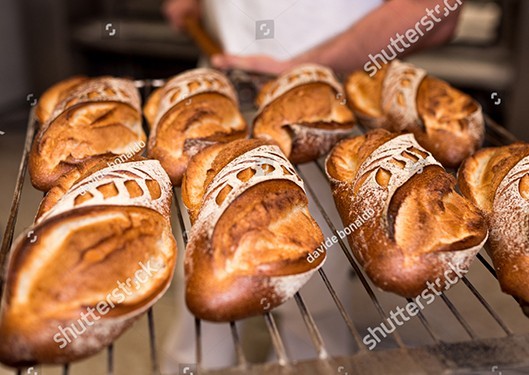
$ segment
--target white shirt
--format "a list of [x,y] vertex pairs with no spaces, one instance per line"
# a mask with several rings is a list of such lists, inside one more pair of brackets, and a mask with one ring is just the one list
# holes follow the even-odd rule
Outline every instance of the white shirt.
[[210,34],[217,38],[226,53],[241,55],[264,54],[283,60],[293,57],[321,43],[345,30],[383,3],[383,0],[250,0],[202,0],[205,23]]

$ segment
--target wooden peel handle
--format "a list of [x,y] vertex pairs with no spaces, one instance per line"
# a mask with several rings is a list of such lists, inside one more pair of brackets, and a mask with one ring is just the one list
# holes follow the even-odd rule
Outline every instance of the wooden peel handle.
[[222,49],[215,40],[214,41],[206,31],[198,18],[190,16],[184,19],[184,25],[185,29],[188,34],[194,41],[202,52],[209,57],[213,56],[213,55],[222,53]]

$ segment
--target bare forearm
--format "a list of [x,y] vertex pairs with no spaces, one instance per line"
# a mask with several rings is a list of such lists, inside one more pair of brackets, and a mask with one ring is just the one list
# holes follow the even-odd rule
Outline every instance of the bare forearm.
[[[329,66],[340,72],[348,72],[362,68],[369,59],[369,55],[379,53],[384,49],[388,50],[388,44],[400,57],[414,51],[443,43],[451,37],[457,23],[458,14],[461,7],[456,0],[392,0],[379,7],[356,24],[335,37],[316,47],[294,58],[291,62],[293,66],[303,62],[314,62]],[[407,30],[416,30],[411,33]],[[405,37],[407,33],[411,38]]]

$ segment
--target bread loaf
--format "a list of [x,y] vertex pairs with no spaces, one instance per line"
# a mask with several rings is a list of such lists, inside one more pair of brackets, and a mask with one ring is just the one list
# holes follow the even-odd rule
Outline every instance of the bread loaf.
[[328,153],[334,144],[351,132],[355,122],[353,114],[347,107],[343,88],[328,68],[313,64],[305,64],[288,71],[275,80],[265,85],[257,98],[258,111],[254,123],[253,136],[277,143],[288,158],[294,163],[308,162]]
[[479,151],[464,162],[459,171],[458,178],[462,193],[481,209],[487,219],[490,229],[489,239],[487,249],[490,255],[502,289],[506,293],[512,295],[525,305],[529,304],[529,291],[528,287],[529,275],[529,145],[524,143],[518,143],[507,146],[483,149]]
[[212,144],[226,142],[247,137],[247,125],[238,108],[237,97],[234,89],[226,77],[219,72],[211,69],[196,69],[184,73],[172,78],[162,87],[154,91],[145,105],[144,112],[151,127],[148,148],[148,155],[153,158],[158,159],[171,178],[172,183],[179,186],[191,156]]
[[58,178],[86,160],[104,155],[125,155],[129,158],[142,153],[145,146],[146,137],[142,129],[140,99],[139,94],[132,81],[125,79],[102,77],[90,79],[85,77],[75,77],[56,84],[44,93],[36,108],[36,116],[40,125],[30,153],[29,162],[29,171],[32,183],[39,190],[48,191],[56,182]]
[[176,259],[176,246],[169,219],[172,192],[170,180],[157,160],[137,160],[106,167],[95,172],[97,165],[73,170],[61,178],[61,184],[53,188],[44,199],[35,224],[16,239],[11,251],[0,314],[0,361],[7,365],[18,366],[36,363],[65,363],[92,355],[110,344],[144,312],[161,297],[170,284]]
[[346,90],[348,101],[360,123],[369,128],[382,128],[396,132],[412,132],[418,142],[446,167],[457,167],[467,157],[480,148],[484,137],[484,121],[481,106],[475,100],[444,82],[429,75],[425,71],[410,64],[395,60],[371,77],[365,71],[358,71],[349,76],[346,83]]
[[405,297],[416,297],[433,282],[440,288],[446,284],[449,275],[451,280],[462,277],[453,273],[459,270],[464,273],[487,238],[487,229],[484,218],[473,204],[455,191],[455,179],[425,150],[415,140],[412,134],[399,135],[379,129],[360,136],[342,141],[331,152],[326,162],[326,170],[331,183],[335,202],[345,227],[363,218],[348,237],[351,250],[368,275],[377,286]]
[[212,321],[231,321],[262,313],[275,307],[294,295],[323,263],[325,254],[311,262],[306,259],[323,241],[321,230],[308,211],[308,203],[301,179],[277,146],[253,139],[215,145],[193,156],[182,183],[182,197],[189,211],[192,227],[185,255],[186,301],[191,312],[199,318]]

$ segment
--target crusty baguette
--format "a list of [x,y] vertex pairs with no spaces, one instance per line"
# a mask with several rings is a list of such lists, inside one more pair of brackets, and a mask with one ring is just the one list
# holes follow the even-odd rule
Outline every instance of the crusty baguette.
[[529,162],[529,144],[517,143],[507,146],[480,150],[464,162],[459,171],[458,178],[461,191],[483,211],[487,219],[490,229],[490,234],[487,249],[493,262],[502,290],[520,300],[525,305],[529,305]]
[[[92,355],[109,345],[145,311],[161,297],[170,284],[176,259],[176,243],[172,234],[169,216],[172,195],[170,180],[157,160],[137,160],[105,168],[81,178],[77,169],[63,176],[62,187],[55,186],[45,198],[35,224],[19,236],[12,247],[7,272],[7,279],[0,312],[0,361],[6,365],[17,366],[33,363],[65,363]],[[81,170],[90,170],[93,166]]]
[[132,81],[125,79],[102,77],[91,79],[84,77],[74,77],[54,85],[44,93],[36,109],[36,114],[40,125],[31,150],[29,160],[29,171],[32,183],[39,190],[47,191],[54,186],[58,178],[88,159],[107,154],[121,155],[126,154],[141,154],[145,146],[146,137],[142,129],[140,99],[139,94]]
[[348,101],[360,123],[369,128],[382,128],[396,132],[404,131],[413,133],[418,142],[446,167],[457,167],[467,157],[480,148],[484,137],[484,122],[481,107],[475,100],[445,82],[428,75],[425,71],[410,64],[395,60],[371,77],[364,71],[355,72],[349,76],[345,85]]
[[239,111],[236,93],[231,84],[225,76],[219,72],[211,69],[195,69],[171,78],[164,86],[154,91],[143,109],[151,128],[148,146],[148,156],[159,160],[169,175],[173,184],[179,186],[190,159],[197,152],[216,143],[228,142],[233,140],[247,137],[247,124]]
[[257,99],[258,111],[254,123],[253,136],[277,143],[290,160],[294,163],[301,163],[313,160],[328,153],[335,143],[350,133],[355,123],[353,114],[345,104],[345,95],[342,87],[328,68],[313,64],[304,64],[286,72],[278,78],[264,86]]
[[323,263],[325,254],[312,262],[307,261],[308,255],[317,249],[323,239],[320,229],[308,211],[308,201],[300,178],[277,146],[253,139],[215,145],[194,156],[184,177],[182,188],[182,197],[188,209],[193,223],[185,255],[186,297],[187,305],[192,313],[199,318],[214,321],[230,321],[262,313],[277,306],[294,295]]
[[[446,272],[451,273],[452,267],[465,271],[487,238],[487,229],[484,218],[473,204],[455,191],[455,179],[425,150],[416,141],[411,133],[400,135],[379,129],[360,136],[342,141],[331,152],[326,163],[326,170],[332,186],[334,199],[345,227],[361,218],[365,218],[348,237],[352,251],[375,284],[382,289],[407,297],[418,296],[427,286],[427,282],[445,282]],[[452,279],[462,275],[451,275]],[[371,211],[373,215],[365,215]]]

